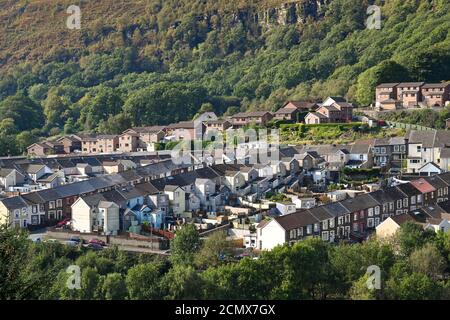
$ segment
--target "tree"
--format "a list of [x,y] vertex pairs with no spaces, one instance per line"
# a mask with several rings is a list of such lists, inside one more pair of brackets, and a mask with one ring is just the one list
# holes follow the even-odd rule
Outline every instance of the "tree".
[[426,241],[434,237],[434,232],[428,230],[424,230],[420,225],[410,222],[406,222],[408,223],[403,224],[397,234],[396,239],[400,247],[401,252],[404,256],[408,257],[414,250],[423,246]]
[[176,264],[187,265],[192,265],[194,261],[195,256],[199,249],[201,244],[198,232],[194,224],[187,224],[177,231],[174,239],[172,239],[170,244],[171,252],[171,258],[172,263]]
[[160,293],[159,283],[161,275],[159,269],[159,265],[155,263],[143,263],[135,266],[129,269],[126,278],[126,283],[129,293],[130,299],[138,300],[149,299],[157,299],[161,298]]
[[446,262],[437,248],[431,243],[424,244],[424,246],[413,251],[410,256],[409,259],[410,264],[413,271],[419,273],[424,274],[433,279],[436,279],[443,274],[447,266]]
[[350,299],[355,300],[376,300],[376,296],[375,291],[377,289],[369,289],[367,285],[368,277],[368,275],[364,275],[364,276],[360,278],[360,279],[353,283],[352,287],[350,289],[349,295]]
[[102,121],[106,121],[110,117],[120,114],[123,103],[120,95],[115,89],[104,86],[101,86],[94,91],[90,92],[80,100],[81,112],[79,121],[87,130],[95,127]]
[[103,295],[106,300],[122,300],[126,298],[128,293],[127,292],[127,288],[124,280],[121,274],[117,273],[109,273],[104,280],[102,286],[102,291]]
[[156,124],[160,125],[179,121],[189,119],[193,116],[207,96],[207,92],[203,87],[193,84],[160,82],[130,94],[124,105],[124,111],[130,118],[133,125],[151,125]]
[[46,124],[50,126],[54,126],[63,127],[65,121],[64,112],[68,109],[70,105],[70,101],[64,96],[60,96],[57,89],[55,87],[49,91],[48,97],[44,100],[43,105],[44,112],[46,119]]
[[131,121],[129,117],[125,114],[124,113],[120,113],[116,115],[110,115],[107,120],[101,120],[99,124],[98,123],[97,131],[101,133],[110,134],[119,134],[132,126]]
[[387,290],[389,299],[404,300],[429,300],[438,299],[440,295],[440,288],[427,275],[418,273],[407,274],[404,278],[396,279],[390,278],[387,284]]
[[4,224],[0,224],[0,299],[5,300],[14,299],[31,288],[34,283],[31,281],[24,282],[24,278],[21,275],[21,271],[27,260],[27,254],[29,243],[27,239],[27,233],[22,230],[8,228],[8,226]]
[[35,136],[29,131],[24,131],[18,134],[17,135],[15,141],[17,145],[18,150],[20,153],[24,153],[27,149],[27,147],[34,143],[38,141],[38,138]]
[[203,241],[200,251],[196,254],[195,259],[195,263],[199,268],[205,269],[210,266],[215,267],[222,263],[227,257],[231,255],[231,248],[229,243],[226,239],[226,234],[222,232],[215,232],[210,235],[207,239]]
[[44,123],[44,119],[41,107],[32,100],[26,96],[21,92],[17,92],[14,96],[10,96],[0,102],[0,121],[8,118],[13,119],[17,130],[21,131],[36,128],[42,127]]
[[193,267],[189,266],[176,265],[170,269],[168,273],[166,273],[161,281],[161,287],[164,292],[164,298],[169,300],[196,299],[200,299],[202,296],[202,282],[197,271]]
[[407,80],[409,78],[407,69],[401,65],[393,61],[387,60],[389,61],[384,61],[360,74],[357,81],[356,98],[358,103],[364,106],[368,105],[374,101],[375,93],[375,87],[381,83],[390,82],[399,82]]
[[10,118],[6,118],[0,121],[0,135],[5,136],[11,135],[17,133],[16,124],[15,126],[14,119]]

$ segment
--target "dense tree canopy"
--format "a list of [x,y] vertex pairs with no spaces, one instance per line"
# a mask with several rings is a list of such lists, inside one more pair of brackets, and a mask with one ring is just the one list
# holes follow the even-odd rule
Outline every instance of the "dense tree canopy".
[[[13,134],[26,130],[37,129],[33,134],[36,138],[77,131],[115,133],[127,125],[153,125],[191,119],[204,105],[220,114],[249,109],[277,110],[288,99],[322,98],[331,95],[342,95],[359,105],[367,105],[374,101],[374,86],[383,81],[450,81],[449,60],[450,3],[446,1],[375,1],[382,11],[382,30],[371,30],[365,27],[368,0],[332,0],[321,6],[314,1],[304,0],[294,16],[287,16],[286,24],[277,22],[277,17],[263,20],[266,8],[279,6],[283,1],[203,1],[157,0],[132,2],[105,0],[100,3],[88,2],[82,4],[84,26],[80,34],[61,30],[64,24],[54,24],[55,16],[45,16],[52,12],[63,22],[65,15],[58,4],[29,1],[26,21],[33,24],[33,32],[0,27],[9,42],[4,44],[0,59],[0,120],[13,119],[12,134],[1,133],[0,150],[2,154],[23,152],[23,145],[12,149],[8,144]],[[21,6],[11,5],[2,9],[18,26],[22,20]],[[114,6],[116,14],[112,17],[109,10],[102,10],[102,6]],[[33,17],[44,15],[38,22]],[[28,16],[35,9],[39,14]],[[21,43],[30,43],[24,48]]]
[[[261,253],[257,259],[245,258],[239,261],[230,255],[228,259],[217,259],[225,249],[219,232],[210,239],[200,241],[193,228],[185,227],[181,229],[172,244],[171,258],[143,254],[127,253],[114,247],[99,251],[88,251],[55,243],[32,243],[24,232],[0,227],[0,298],[5,299],[264,299],[448,299],[450,295],[450,285],[447,277],[450,259],[450,234],[441,232],[433,235],[422,231],[408,223],[400,228],[400,233],[389,242],[381,242],[373,239],[361,244],[345,244],[331,245],[318,239],[310,239],[291,245],[278,246],[271,251]],[[81,274],[79,289],[73,289],[66,284],[73,273],[67,272],[69,266],[79,266]],[[380,269],[380,289],[374,289],[368,286],[369,268],[374,266]]]

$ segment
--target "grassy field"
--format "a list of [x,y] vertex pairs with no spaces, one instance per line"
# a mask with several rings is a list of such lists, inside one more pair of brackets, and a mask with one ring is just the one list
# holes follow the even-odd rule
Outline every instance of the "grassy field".
[[309,125],[302,124],[282,125],[280,127],[280,141],[287,144],[338,144],[354,142],[355,140],[362,139],[379,138],[401,136],[405,134],[405,130],[401,129],[369,128],[368,126],[361,123],[353,123],[349,124],[331,124]]

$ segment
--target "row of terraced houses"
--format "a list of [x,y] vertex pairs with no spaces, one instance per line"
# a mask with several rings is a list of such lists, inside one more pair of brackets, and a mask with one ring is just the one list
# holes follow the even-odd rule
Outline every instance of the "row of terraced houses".
[[262,221],[257,227],[257,248],[263,250],[270,250],[276,246],[287,243],[291,244],[310,237],[318,237],[325,241],[333,242],[346,239],[360,240],[364,239],[374,231],[376,227],[388,218],[412,214],[423,216],[425,221],[438,224],[443,220],[450,218],[449,211],[442,208],[450,208],[448,204],[450,181],[450,172],[438,175],[420,178],[410,182],[401,184],[321,206],[304,210]]

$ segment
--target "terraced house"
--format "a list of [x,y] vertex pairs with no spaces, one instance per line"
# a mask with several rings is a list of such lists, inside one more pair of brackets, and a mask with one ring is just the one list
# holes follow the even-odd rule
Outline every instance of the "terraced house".
[[346,239],[359,241],[375,231],[376,227],[388,218],[404,216],[419,211],[424,213],[429,221],[437,216],[434,207],[440,204],[446,204],[448,199],[448,189],[450,185],[450,173],[445,173],[440,175],[417,179],[411,182],[365,194],[306,210],[300,210],[294,213],[263,221],[257,225],[257,239],[258,248],[262,250],[270,250],[276,246],[287,243],[291,244],[309,237],[319,237],[325,241],[333,242]]

